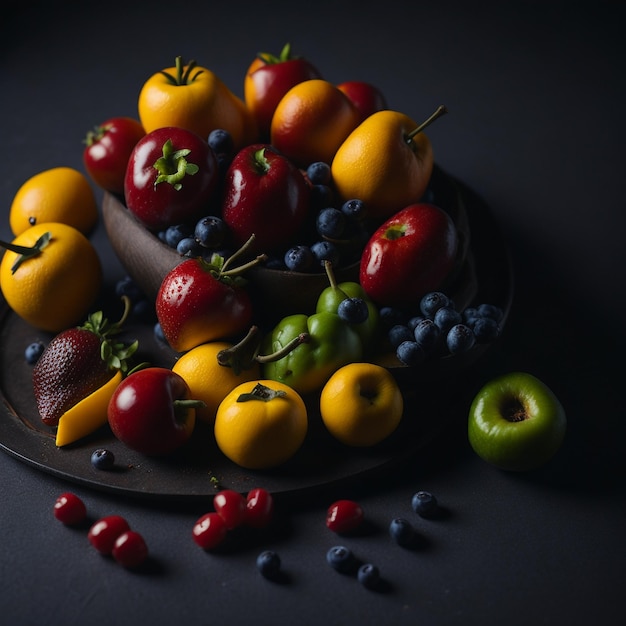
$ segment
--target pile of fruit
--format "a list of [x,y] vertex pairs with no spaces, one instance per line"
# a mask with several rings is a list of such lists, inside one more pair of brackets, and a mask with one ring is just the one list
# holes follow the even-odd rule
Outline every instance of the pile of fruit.
[[[463,235],[449,212],[438,204],[430,185],[434,166],[433,150],[424,129],[447,111],[440,106],[422,125],[388,106],[380,90],[366,82],[329,83],[307,59],[292,56],[288,45],[278,56],[260,54],[245,72],[244,99],[237,97],[212,70],[177,57],[175,65],[153,74],[138,91],[138,119],[110,118],[87,135],[83,164],[94,183],[120,202],[145,235],[177,255],[172,268],[161,276],[153,303],[160,335],[178,356],[170,368],[132,363],[138,346],[118,339],[133,302],[126,297],[123,318],[113,324],[91,309],[102,284],[102,265],[89,239],[99,215],[87,177],[69,168],[56,168],[33,177],[16,193],[10,215],[15,241],[1,244],[7,249],[0,267],[0,286],[10,308],[30,325],[55,334],[42,353],[29,346],[35,398],[43,422],[56,430],[56,445],[63,447],[106,425],[122,443],[147,455],[166,455],[182,447],[193,434],[196,418],[210,423],[220,452],[243,468],[260,469],[277,466],[296,455],[308,432],[308,405],[315,402],[327,431],[346,446],[375,446],[392,434],[403,417],[403,394],[395,377],[375,359],[382,349],[394,351],[397,366],[415,367],[495,340],[504,312],[486,302],[458,308],[445,289],[458,264]],[[259,266],[292,275],[323,275],[326,287],[314,293],[315,309],[282,316],[280,303],[268,303],[279,319],[268,326],[258,314],[259,295],[248,273]],[[349,281],[335,278],[345,267],[353,272]],[[122,258],[132,278],[139,268]]]

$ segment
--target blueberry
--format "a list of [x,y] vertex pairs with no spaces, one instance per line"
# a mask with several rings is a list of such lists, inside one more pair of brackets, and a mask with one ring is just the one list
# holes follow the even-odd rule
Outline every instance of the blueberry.
[[133,303],[137,302],[145,297],[140,288],[130,276],[126,276],[119,280],[118,280],[115,286],[115,290],[116,296],[120,298],[124,296],[128,297]]
[[406,341],[412,341],[414,338],[413,334],[410,328],[404,324],[395,324],[389,329],[388,334],[388,339],[392,346],[395,350],[401,344]]
[[329,565],[339,572],[344,573],[348,573],[354,570],[356,562],[354,555],[350,549],[344,546],[334,546],[327,552],[326,559]]
[[164,241],[170,248],[176,249],[179,243],[183,238],[192,237],[193,235],[193,229],[190,225],[182,224],[176,224],[178,225],[173,225],[167,228],[164,234]]
[[422,364],[426,359],[426,353],[422,347],[415,341],[407,340],[409,341],[404,341],[396,348],[396,357],[405,365],[411,367],[415,367]]
[[380,574],[377,566],[368,563],[360,566],[357,572],[357,579],[363,586],[369,589],[375,588],[378,584],[380,580]]
[[411,503],[413,510],[422,517],[430,517],[438,510],[438,504],[436,498],[431,492],[421,490],[413,495]]
[[355,297],[351,298],[347,298],[340,302],[336,313],[345,321],[350,324],[360,324],[366,321],[369,315],[369,310],[366,302],[362,298]]
[[423,315],[432,318],[441,307],[449,306],[450,302],[448,296],[441,292],[430,292],[423,296],[420,302],[420,309]]
[[430,318],[427,318],[422,315],[415,315],[408,320],[407,325],[413,332],[416,327],[422,320],[428,319]]
[[161,325],[158,321],[154,326],[153,329],[153,333],[156,340],[160,342],[167,343],[167,339],[166,339],[162,329]]
[[424,318],[414,327],[414,339],[417,344],[420,345],[425,352],[430,352],[434,350],[438,343],[441,335],[441,331],[434,321],[428,318]]
[[450,306],[443,306],[437,310],[433,318],[435,323],[443,333],[447,333],[454,325],[462,323],[463,319],[461,313],[452,307]]
[[331,169],[329,164],[321,161],[311,163],[307,168],[306,174],[312,185],[329,185],[331,178]]
[[396,325],[400,325],[405,323],[406,316],[401,310],[395,307],[387,306],[382,306],[379,311],[379,319],[382,326],[389,329]]
[[152,321],[155,317],[155,310],[154,303],[146,297],[142,297],[132,304],[131,316],[136,320],[147,322]]
[[389,528],[389,532],[392,539],[400,546],[408,546],[413,543],[415,536],[415,532],[411,524],[407,519],[401,518],[396,518],[391,521]]
[[349,218],[359,218],[363,216],[365,212],[365,205],[363,201],[359,199],[351,199],[343,203],[341,207],[341,212]]
[[474,324],[476,320],[480,319],[481,317],[476,307],[469,307],[464,309],[462,313],[463,322],[470,326],[470,327]]
[[235,149],[234,141],[231,134],[226,129],[213,129],[208,136],[208,144],[215,154],[223,154],[230,155],[234,153]]
[[482,317],[477,319],[470,325],[474,333],[477,342],[483,344],[492,342],[497,338],[499,331],[498,323],[493,319],[489,317]]
[[311,202],[312,208],[318,210],[333,204],[333,193],[331,189],[328,185],[320,184],[314,184],[311,188]]
[[265,577],[270,579],[275,578],[279,575],[281,567],[281,561],[279,556],[275,551],[269,550],[265,550],[259,554],[256,560],[256,566],[260,573]]
[[43,352],[45,348],[44,344],[40,341],[36,341],[28,345],[25,350],[24,354],[26,362],[30,365],[34,365],[38,360]]
[[316,230],[320,236],[332,239],[339,239],[343,236],[346,223],[346,219],[343,213],[337,209],[332,207],[326,207],[319,212],[316,219]]
[[474,333],[471,328],[464,324],[455,324],[449,331],[446,337],[446,341],[449,352],[454,355],[468,352],[475,344],[476,340]]
[[222,246],[226,240],[228,232],[226,224],[221,218],[214,216],[205,216],[196,223],[194,230],[194,236],[197,242],[205,248],[216,249]]
[[330,261],[333,267],[338,266],[340,259],[340,255],[338,247],[331,242],[323,240],[325,241],[318,241],[311,246],[311,250],[317,263],[321,264],[325,261]]
[[202,252],[201,247],[194,237],[185,237],[179,241],[176,247],[177,252],[182,256],[192,257],[197,256],[201,256]]
[[499,323],[502,321],[503,315],[503,310],[496,306],[491,304],[484,303],[477,306],[477,312],[479,316],[484,317],[490,318]]
[[97,449],[92,452],[91,458],[91,462],[94,468],[101,470],[109,470],[113,468],[115,461],[114,454],[110,450],[106,449]]
[[315,260],[315,256],[309,247],[304,245],[298,245],[291,248],[285,253],[284,262],[286,268],[292,271],[303,272],[307,271],[312,267]]

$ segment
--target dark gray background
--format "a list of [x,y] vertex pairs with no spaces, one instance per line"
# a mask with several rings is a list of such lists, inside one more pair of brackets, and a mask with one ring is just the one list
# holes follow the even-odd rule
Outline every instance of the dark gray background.
[[[66,2],[14,4],[0,20],[0,129],[2,156],[0,236],[9,238],[8,209],[19,184],[40,170],[59,165],[81,166],[82,139],[88,129],[112,115],[136,115],[136,99],[143,80],[181,54],[211,68],[242,96],[244,72],[258,50],[278,51],[286,41],[316,64],[329,81],[366,80],[380,86],[391,106],[421,120],[443,102],[451,112],[429,130],[437,162],[478,192],[490,205],[510,241],[516,272],[516,298],[507,334],[473,381],[508,370],[525,369],[545,380],[561,398],[569,416],[569,431],[561,453],[546,468],[529,474],[511,476],[486,465],[470,451],[464,432],[465,407],[458,407],[457,427],[396,473],[327,492],[311,500],[282,502],[279,528],[262,542],[250,541],[224,554],[206,555],[191,542],[191,526],[206,507],[183,507],[125,500],[65,483],[0,454],[0,614],[12,624],[152,623],[239,624],[246,615],[252,624],[552,624],[621,623],[625,572],[623,463],[624,247],[624,4],[612,2],[384,2],[371,9],[365,2],[255,2],[157,3],[112,1],[107,3]],[[83,530],[68,530],[53,519],[51,507],[58,493],[69,488],[84,498],[93,516],[120,513],[147,538],[155,566],[145,574],[128,573],[89,549]],[[345,540],[361,556],[378,564],[389,584],[385,593],[367,592],[352,579],[334,574],[324,562],[326,550],[339,541],[324,528],[325,509],[336,496],[359,499],[373,525],[373,533]],[[411,516],[410,497],[420,487],[434,491],[451,515],[428,525],[411,517],[431,543],[424,551],[405,551],[390,543],[385,529],[392,516]],[[286,584],[267,583],[254,568],[255,555],[265,546],[278,550],[289,578]],[[95,239],[106,247],[102,232]]]

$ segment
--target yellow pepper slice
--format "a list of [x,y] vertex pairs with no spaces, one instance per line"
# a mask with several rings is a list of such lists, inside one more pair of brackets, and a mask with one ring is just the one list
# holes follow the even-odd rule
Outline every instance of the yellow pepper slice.
[[107,412],[110,399],[122,379],[122,374],[119,370],[109,381],[92,393],[84,398],[63,414],[59,420],[56,436],[56,446],[61,447],[70,444],[92,433],[107,423]]

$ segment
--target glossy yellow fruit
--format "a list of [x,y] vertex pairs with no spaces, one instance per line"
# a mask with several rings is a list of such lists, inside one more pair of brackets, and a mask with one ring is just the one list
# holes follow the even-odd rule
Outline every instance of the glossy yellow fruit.
[[123,378],[121,371],[117,371],[109,381],[73,406],[60,417],[56,435],[56,446],[62,447],[75,442],[91,434],[108,423],[107,414],[109,402],[115,390]]
[[409,205],[418,202],[427,188],[433,170],[433,153],[430,141],[423,132],[419,132],[409,142],[408,135],[419,127],[410,117],[397,111],[385,110],[373,114],[367,118],[349,135],[335,153],[331,166],[332,180],[341,199],[359,198],[365,205],[368,217],[383,220]]
[[[216,414],[214,431],[217,444],[223,454],[236,464],[248,469],[264,469],[279,466],[294,456],[304,441],[308,427],[308,418],[306,406],[301,396],[289,386],[272,380],[261,380],[243,383],[231,391],[221,403]],[[258,397],[245,400],[250,394]]]
[[89,235],[96,225],[98,218],[98,210],[95,195],[87,177],[79,171],[69,167],[57,167],[40,172],[24,182],[15,195],[10,208],[9,219],[12,232],[16,236],[35,225],[46,222],[59,222],[72,226],[84,234]]
[[301,167],[305,167],[314,161],[322,161],[330,164],[338,148],[359,123],[359,113],[348,97],[333,84],[322,79],[311,79],[297,84],[287,91],[276,107],[270,126],[271,144]]
[[17,315],[36,328],[57,333],[78,323],[87,315],[99,292],[102,282],[102,266],[96,250],[88,239],[75,228],[62,223],[42,223],[28,229],[14,239],[10,244],[32,249],[49,232],[50,240],[38,253],[25,259],[16,268],[16,263],[23,256],[11,250],[6,251],[0,263],[0,287],[7,304]]
[[147,134],[161,127],[179,127],[192,131],[205,139],[213,129],[224,129],[230,133],[236,146],[240,148],[257,139],[254,119],[242,99],[235,95],[219,77],[208,68],[196,65],[194,61],[186,64],[179,56],[174,66],[155,73],[142,86],[138,100],[138,112],[141,123]]
[[387,438],[396,430],[402,418],[404,406],[403,397],[396,380],[386,368],[373,363],[352,363],[341,368],[334,373],[323,388],[320,397],[320,411],[323,422],[331,435],[344,444],[357,447],[367,447],[375,445]]
[[210,342],[198,346],[183,354],[173,366],[172,370],[181,376],[190,388],[192,397],[205,403],[205,408],[196,408],[196,416],[200,419],[212,423],[214,422],[217,410],[223,399],[236,387],[244,382],[259,379],[259,369],[258,365],[237,374],[231,367],[220,365],[217,360],[217,353],[233,345],[227,342]]

